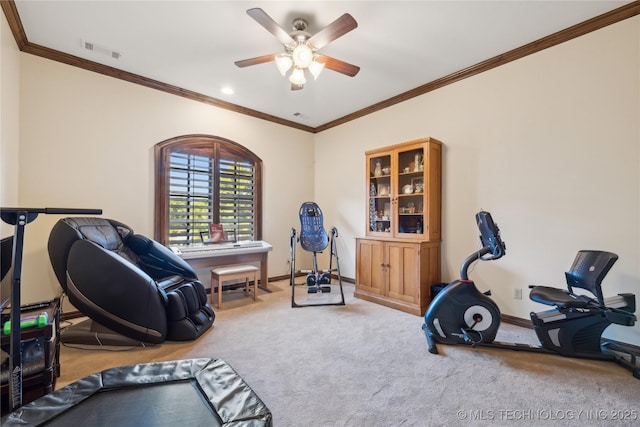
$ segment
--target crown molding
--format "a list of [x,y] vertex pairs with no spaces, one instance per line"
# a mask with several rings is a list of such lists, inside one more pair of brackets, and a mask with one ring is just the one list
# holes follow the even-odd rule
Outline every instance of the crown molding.
[[640,14],[640,0],[635,1],[616,9],[489,59],[385,100],[372,105],[317,127],[308,126],[224,101],[176,86],[104,65],[29,42],[21,22],[14,0],[0,0],[2,8],[20,51],[94,72],[151,88],[213,106],[311,133],[318,133],[381,110],[440,88],[522,58]]

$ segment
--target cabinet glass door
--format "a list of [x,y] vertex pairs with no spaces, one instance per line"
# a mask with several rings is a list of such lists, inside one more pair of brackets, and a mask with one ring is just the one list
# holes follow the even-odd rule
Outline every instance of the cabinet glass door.
[[397,195],[397,201],[396,205],[397,213],[397,233],[401,235],[404,234],[423,234],[424,218],[424,193],[425,189],[424,174],[424,149],[422,145],[417,145],[398,152],[397,163],[398,171],[397,188],[394,190]]
[[392,233],[392,222],[393,214],[391,206],[392,198],[391,175],[392,173],[391,154],[382,154],[370,158],[368,166],[369,186],[369,201],[368,205],[369,213],[369,229],[371,233],[380,233],[383,235]]

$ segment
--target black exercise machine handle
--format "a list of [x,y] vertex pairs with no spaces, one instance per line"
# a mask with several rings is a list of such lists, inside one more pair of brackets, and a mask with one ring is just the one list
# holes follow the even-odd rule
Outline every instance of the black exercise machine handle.
[[0,210],[0,216],[3,221],[8,224],[15,225],[17,220],[17,214],[21,212],[27,214],[27,223],[33,221],[39,213],[63,215],[65,214],[76,215],[98,215],[102,214],[102,209],[88,209],[66,208],[28,208],[6,207],[2,207]]
[[472,264],[476,261],[480,259],[485,255],[492,252],[490,246],[486,246],[479,250],[480,251],[475,252],[467,257],[464,261],[460,268],[460,276],[461,280],[469,280],[468,274],[468,270]]
[[[501,258],[506,253],[506,246],[502,240],[500,235],[500,231],[498,227],[494,222],[490,213],[485,211],[479,211],[476,215],[476,221],[480,234],[480,240],[482,245],[481,249],[473,253],[466,258],[460,268],[460,276],[461,280],[469,280],[468,275],[468,270],[475,261],[482,260],[495,260]],[[485,256],[490,254],[487,258]]]

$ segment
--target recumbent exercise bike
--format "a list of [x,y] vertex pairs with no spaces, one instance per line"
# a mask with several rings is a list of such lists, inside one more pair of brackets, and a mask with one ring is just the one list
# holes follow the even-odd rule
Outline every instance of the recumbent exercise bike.
[[[555,354],[572,357],[614,361],[630,370],[635,378],[640,378],[640,368],[636,363],[636,354],[614,342],[603,342],[602,333],[611,324],[630,326],[635,325],[635,294],[625,293],[604,299],[600,283],[619,257],[615,254],[603,251],[583,250],[579,251],[570,270],[566,274],[567,290],[545,286],[530,286],[530,300],[556,307],[551,310],[529,314],[541,346],[494,341],[500,325],[500,309],[490,297],[490,291],[482,294],[468,277],[469,267],[478,260],[487,261],[498,259],[505,255],[506,248],[499,231],[489,212],[481,211],[476,215],[482,248],[465,259],[460,269],[460,279],[451,282],[436,295],[425,314],[425,321],[422,327],[427,340],[429,352],[438,354],[436,343],[460,344]],[[573,293],[574,287],[588,290],[594,297]]]

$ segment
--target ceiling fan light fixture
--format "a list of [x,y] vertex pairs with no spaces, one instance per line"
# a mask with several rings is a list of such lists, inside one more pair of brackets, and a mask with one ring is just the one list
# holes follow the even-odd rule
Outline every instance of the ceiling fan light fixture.
[[318,78],[324,68],[325,64],[321,62],[314,60],[309,66],[308,68],[315,80]]
[[307,68],[312,63],[313,59],[313,53],[311,49],[308,45],[304,43],[300,43],[293,49],[292,55],[293,63],[299,68]]
[[304,85],[306,82],[306,78],[305,78],[303,69],[296,67],[291,74],[289,78],[290,82],[295,85],[300,86]]
[[264,55],[239,61],[235,61],[235,65],[241,68],[267,62],[274,61],[280,73],[285,77],[289,74],[288,78],[291,83],[291,90],[301,90],[306,82],[305,72],[308,68],[315,81],[325,67],[353,78],[361,68],[340,60],[315,53],[328,44],[358,27],[357,22],[349,13],[345,13],[320,31],[315,34],[307,32],[308,23],[305,19],[299,18],[294,19],[292,23],[294,31],[288,32],[277,23],[261,8],[252,8],[247,10],[247,14],[260,25],[277,38],[284,48],[284,53]]
[[282,76],[285,76],[287,71],[292,67],[293,63],[293,61],[290,55],[286,54],[280,54],[275,57],[275,62],[278,69]]

